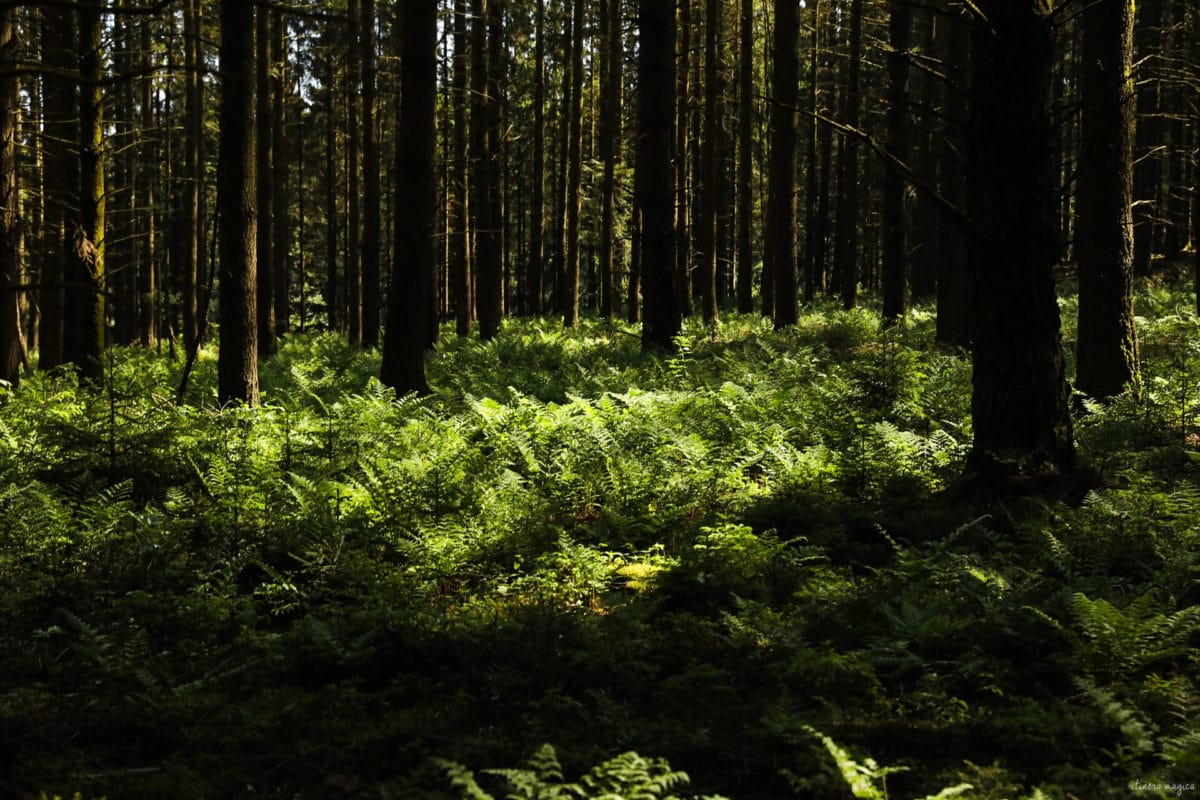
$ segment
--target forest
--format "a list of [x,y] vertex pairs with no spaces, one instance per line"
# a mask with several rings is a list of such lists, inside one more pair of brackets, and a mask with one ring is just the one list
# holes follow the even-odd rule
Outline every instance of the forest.
[[759,800],[1103,800],[1191,797],[1200,776],[1200,4],[1177,0],[0,0],[0,800],[157,798]]

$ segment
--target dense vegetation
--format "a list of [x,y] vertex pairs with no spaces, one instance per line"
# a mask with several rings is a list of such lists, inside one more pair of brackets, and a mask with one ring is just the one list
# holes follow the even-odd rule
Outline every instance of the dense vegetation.
[[[335,334],[287,337],[262,370],[263,406],[216,408],[216,359],[201,358],[185,406],[172,401],[180,365],[149,350],[109,349],[102,383],[81,385],[71,374],[34,372],[0,404],[0,788],[99,797],[485,797],[485,791],[522,797],[719,793],[730,798],[847,797],[850,775],[864,796],[918,798],[951,787],[971,798],[1174,796],[1166,787],[1200,775],[1196,634],[1200,329],[1184,291],[1150,283],[1139,288],[1145,388],[1101,406],[1078,398],[1075,425],[1082,459],[1098,471],[1098,489],[1055,484],[986,493],[956,484],[971,438],[969,360],[934,346],[931,314],[916,309],[904,327],[880,332],[877,309],[817,308],[780,333],[757,316],[729,316],[719,329],[688,323],[675,355],[643,355],[635,329],[586,320],[574,331],[555,322],[510,321],[494,342],[446,338],[428,362],[431,396],[397,398],[377,382],[378,357]],[[1074,298],[1062,300],[1066,340],[1073,340]]]

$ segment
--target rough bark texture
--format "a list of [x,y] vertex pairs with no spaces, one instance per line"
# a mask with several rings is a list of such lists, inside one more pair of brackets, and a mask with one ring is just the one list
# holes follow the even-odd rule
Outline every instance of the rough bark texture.
[[763,272],[770,270],[773,277],[774,305],[771,311],[776,329],[795,323],[797,318],[796,259],[796,164],[798,89],[798,66],[799,8],[795,0],[775,0],[772,70],[772,97],[770,117],[770,161],[767,217],[767,257]]
[[502,244],[498,203],[499,176],[497,171],[499,154],[493,147],[498,138],[500,123],[498,66],[488,56],[488,30],[490,17],[499,13],[498,0],[472,0],[471,61],[472,106],[471,113],[471,157],[473,169],[470,204],[474,230],[474,261],[477,271],[477,307],[481,339],[492,339],[499,333],[502,317]]
[[437,0],[406,0],[402,13],[401,108],[397,131],[396,160],[395,242],[392,280],[384,339],[381,381],[401,394],[428,391],[424,370],[427,319],[433,312],[428,301],[434,261],[433,235],[436,215],[434,161],[435,157],[437,76],[436,65]]
[[274,243],[273,226],[274,189],[273,170],[274,141],[270,130],[272,106],[271,64],[274,56],[271,49],[270,12],[263,8],[255,16],[255,112],[254,119],[257,129],[254,137],[256,154],[256,206],[263,212],[258,216],[256,235],[257,342],[259,358],[269,357],[276,351],[276,331],[274,309],[273,247]]
[[[467,0],[455,0],[453,28],[454,54],[452,68],[452,92],[453,122],[451,175],[452,189],[450,203],[449,236],[450,282],[449,293],[455,319],[457,336],[470,336],[474,318],[470,238],[468,219],[468,163],[467,110],[470,104],[467,86],[469,60],[468,51]],[[540,256],[540,238],[537,247]],[[540,104],[537,109],[541,115]]]
[[621,24],[622,0],[602,0],[604,70],[601,121],[599,135],[599,154],[603,167],[601,195],[600,276],[599,310],[602,317],[612,319],[615,309],[615,253],[614,230],[617,148],[620,136],[621,91],[623,51],[621,37]]
[[[949,82],[944,110],[946,123],[938,154],[939,187],[943,196],[958,208],[965,208],[967,199],[965,183],[961,178],[964,168],[962,155],[965,150],[965,132],[969,110],[970,65],[971,55],[969,18],[955,10],[937,16],[935,34],[936,50],[946,53],[945,68]],[[939,209],[936,273],[937,287],[936,341],[945,346],[964,347],[970,344],[972,323],[965,232],[961,219],[944,207]]]
[[290,284],[290,263],[292,228],[289,217],[289,199],[287,192],[289,165],[293,157],[285,137],[284,129],[287,100],[286,79],[288,62],[284,39],[284,23],[281,11],[274,9],[271,13],[272,50],[275,62],[271,77],[272,88],[271,135],[273,140],[272,151],[273,208],[272,283],[274,291],[273,302],[276,334],[283,334],[289,332],[291,303]]
[[1084,100],[1081,123],[1081,146],[1077,181],[1075,254],[1079,270],[1079,306],[1076,387],[1094,397],[1111,397],[1138,380],[1138,347],[1133,308],[1133,179],[1134,93],[1132,70],[1133,0],[1099,0],[1088,5],[1083,13],[1081,96]]
[[676,73],[677,87],[675,128],[674,132],[676,161],[674,175],[675,209],[675,263],[676,275],[673,283],[678,294],[678,306],[682,313],[690,315],[692,303],[691,284],[692,238],[690,213],[691,191],[688,157],[691,149],[689,118],[689,109],[691,102],[690,66],[692,62],[691,29],[691,0],[678,0],[677,10],[678,66]]
[[255,178],[253,48],[253,6],[241,0],[221,0],[220,11],[222,30],[220,53],[221,97],[217,205],[221,235],[219,261],[220,295],[220,345],[218,363],[218,401],[223,404],[237,401],[256,406],[259,400],[257,356],[256,257],[257,211],[255,205]]
[[564,325],[571,328],[577,325],[579,313],[580,267],[580,234],[582,162],[583,17],[586,9],[583,0],[573,0],[571,42],[569,63],[570,75],[570,91],[567,103],[568,143],[564,243],[564,289],[562,302]]
[[639,15],[640,44],[638,73],[640,90],[639,115],[638,189],[642,223],[643,329],[642,342],[644,350],[671,350],[682,323],[674,283],[674,231],[672,138],[676,109],[674,44],[675,40],[674,7],[672,0],[641,0]]
[[738,312],[749,313],[753,311],[753,278],[754,256],[752,233],[753,213],[753,71],[754,45],[753,0],[740,0],[739,21],[738,108],[737,138],[738,144],[736,218],[736,287]]
[[1150,268],[1155,232],[1155,217],[1158,206],[1161,159],[1158,149],[1162,143],[1162,122],[1159,116],[1159,104],[1160,82],[1157,78],[1158,62],[1162,44],[1163,0],[1142,0],[1137,4],[1136,49],[1137,74],[1136,127],[1136,156],[1134,197],[1137,205],[1134,211],[1135,227],[1134,231],[1135,269],[1139,274],[1146,274]]
[[1074,456],[1057,300],[1053,272],[1056,252],[1051,120],[1048,105],[1052,50],[1049,21],[1039,0],[989,0],[979,3],[988,23],[977,21],[973,28],[975,50],[972,117],[969,139],[968,189],[976,232],[973,250],[974,313],[976,320],[972,408],[975,437],[970,462],[981,468],[991,460],[1068,465]]

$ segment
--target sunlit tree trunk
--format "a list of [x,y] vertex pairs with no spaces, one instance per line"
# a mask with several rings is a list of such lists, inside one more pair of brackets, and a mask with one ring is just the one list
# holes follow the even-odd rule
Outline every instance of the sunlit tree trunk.
[[0,9],[0,379],[12,386],[19,384],[22,356],[18,285],[21,281],[20,266],[20,221],[17,172],[16,145],[20,107],[18,80],[15,69],[17,63],[16,12],[14,8]]
[[573,0],[570,54],[569,60],[570,78],[569,96],[567,104],[568,126],[567,175],[565,218],[563,315],[565,327],[573,327],[578,324],[580,279],[580,232],[582,163],[583,65],[583,42],[585,3],[581,0]]

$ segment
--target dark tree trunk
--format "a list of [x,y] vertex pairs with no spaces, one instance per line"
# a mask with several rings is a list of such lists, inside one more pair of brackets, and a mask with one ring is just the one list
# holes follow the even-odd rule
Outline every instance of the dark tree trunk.
[[258,356],[263,360],[276,352],[276,329],[274,312],[273,247],[274,242],[272,210],[274,206],[273,149],[274,141],[271,135],[272,95],[271,67],[274,56],[271,50],[270,12],[264,8],[255,15],[255,121],[257,128],[254,138],[256,151],[256,207],[262,211],[257,220],[256,243],[257,336]]
[[[969,98],[971,48],[970,23],[965,15],[950,10],[937,18],[934,38],[940,42],[935,49],[946,54],[945,69],[949,83],[944,106],[945,126],[938,154],[939,187],[943,196],[958,208],[965,208],[967,201],[965,182],[961,178],[964,170],[965,132],[969,110]],[[964,347],[970,344],[972,322],[968,265],[966,257],[966,232],[960,218],[945,208],[940,208],[938,218],[939,239],[936,252],[937,294],[936,340],[944,346]]]
[[674,7],[672,0],[641,0],[639,14],[640,47],[639,52],[638,84],[640,88],[638,173],[639,205],[642,217],[643,330],[642,341],[644,350],[670,351],[681,328],[681,319],[674,282],[675,272],[672,261],[675,243],[673,198],[674,172],[672,153],[673,126],[676,113],[674,44],[675,40]]
[[450,281],[449,294],[455,318],[457,336],[470,336],[474,318],[473,303],[470,233],[468,223],[468,185],[467,166],[468,162],[467,111],[471,101],[467,89],[467,80],[469,61],[468,51],[467,0],[455,0],[453,28],[454,54],[452,68],[452,92],[453,122],[451,179],[452,183],[452,196],[450,203],[449,237]]
[[718,143],[722,135],[718,117],[723,91],[721,83],[719,37],[721,22],[721,0],[706,0],[705,9],[704,118],[704,130],[702,146],[703,181],[699,225],[700,273],[702,314],[706,323],[716,323],[718,316],[717,284],[718,260],[718,207],[721,194],[720,164],[718,158]]
[[381,281],[380,261],[381,233],[380,154],[375,131],[377,104],[376,26],[376,0],[361,0],[362,108],[363,204],[362,211],[362,249],[361,264],[363,288],[362,323],[362,343],[366,346],[375,346],[379,341]]
[[812,38],[809,85],[809,109],[813,116],[809,127],[809,138],[806,144],[806,214],[804,260],[804,298],[811,302],[814,298],[824,270],[818,266],[816,258],[818,229],[817,224],[820,170],[818,163],[818,141],[823,124],[820,119],[822,91],[821,84],[823,77],[820,67],[822,57],[821,46],[822,1],[816,0],[812,7]]
[[1134,117],[1134,90],[1132,71],[1133,0],[1097,0],[1083,10],[1080,96],[1084,99],[1081,123],[1081,146],[1077,183],[1075,253],[1079,271],[1079,305],[1076,388],[1095,397],[1108,398],[1139,381],[1138,346],[1133,307],[1133,257],[1132,184]]
[[1163,32],[1163,0],[1142,0],[1137,5],[1135,56],[1138,67],[1135,80],[1138,85],[1136,107],[1136,139],[1134,200],[1137,204],[1134,210],[1134,253],[1135,272],[1147,274],[1151,264],[1155,233],[1155,218],[1159,205],[1159,187],[1162,158],[1159,152],[1162,142],[1162,123],[1159,113],[1160,82],[1158,78]]
[[20,284],[21,226],[18,192],[16,146],[20,108],[18,80],[15,69],[17,62],[16,9],[8,8],[0,11],[0,379],[13,387],[19,383],[23,357],[18,295],[15,287]]
[[581,213],[583,77],[583,40],[585,4],[582,0],[573,0],[571,43],[569,60],[570,82],[567,110],[568,140],[566,197],[565,201],[564,288],[562,303],[564,326],[571,327],[577,326],[579,313],[580,267],[580,217]]
[[981,469],[990,460],[1013,460],[1024,467],[1037,462],[1066,467],[1075,459],[1053,268],[1056,260],[1055,214],[1056,198],[1052,159],[1052,136],[1048,105],[1053,52],[1049,21],[1039,0],[988,0],[978,3],[988,22],[976,21],[972,117],[969,141],[968,188],[975,231],[973,254],[974,314],[976,321],[972,412],[975,437],[970,462]]
[[[156,246],[157,242],[156,219],[156,179],[161,165],[155,123],[152,80],[148,77],[141,82],[140,92],[141,136],[145,138],[140,149],[142,156],[140,163],[135,163],[139,195],[143,208],[139,228],[139,242],[136,274],[137,320],[137,340],[143,347],[155,346],[158,325]],[[141,68],[150,75],[152,65],[151,54],[151,28],[148,20],[143,22],[140,37],[141,55]]]
[[529,312],[537,316],[544,312],[545,237],[545,201],[544,197],[545,179],[545,92],[546,86],[545,63],[546,15],[545,0],[537,0],[535,28],[533,167],[530,230],[530,252],[528,278]]
[[255,405],[259,402],[256,303],[256,251],[257,211],[255,205],[254,82],[254,7],[243,0],[221,0],[220,93],[221,97],[217,201],[220,229],[220,342],[218,364],[218,401],[223,404],[237,402]]
[[[380,380],[400,393],[428,393],[424,369],[428,317],[434,312],[428,301],[434,261],[433,235],[436,215],[435,176],[437,60],[436,51],[438,0],[405,0],[402,13],[401,108],[397,127],[396,156],[395,248]],[[482,16],[476,16],[475,25],[483,24]]]
[[488,38],[489,18],[500,12],[496,5],[500,0],[472,0],[471,63],[472,102],[471,125],[471,156],[472,166],[470,207],[475,235],[473,254],[477,271],[477,287],[478,313],[481,339],[490,340],[499,333],[502,315],[502,247],[499,210],[496,206],[498,184],[497,163],[499,153],[492,151],[498,133],[499,119],[497,67],[488,56]]
[[[898,323],[905,314],[907,243],[905,224],[905,199],[906,181],[897,169],[886,169],[884,174],[883,197],[882,267],[883,323],[888,326]],[[890,34],[891,46],[887,56],[888,87],[887,92],[887,150],[903,162],[908,162],[908,64],[912,17],[911,0],[891,0]]]
[[691,193],[690,173],[688,155],[691,151],[689,116],[691,103],[690,66],[692,62],[691,29],[691,0],[678,0],[677,12],[678,20],[677,100],[674,136],[676,157],[674,190],[675,194],[675,279],[673,283],[678,294],[678,307],[684,315],[690,314],[692,307],[691,278],[692,237],[690,213]]
[[[859,168],[857,137],[851,134],[843,137],[839,160],[839,195],[836,219],[834,269],[839,277],[843,307],[850,309],[857,305],[859,274],[858,264]],[[850,11],[850,43],[849,70],[842,103],[842,122],[850,128],[857,129],[859,125],[861,102],[860,96],[863,0],[852,0]]]
[[78,156],[68,143],[78,141],[77,84],[65,76],[74,66],[76,49],[74,12],[43,7],[42,48],[44,63],[58,71],[43,78],[45,127],[44,168],[47,256],[43,273],[44,288],[41,294],[41,319],[39,365],[40,369],[52,369],[62,365],[64,357],[64,284],[72,257],[79,170]]
[[771,124],[770,133],[770,167],[767,214],[767,256],[763,272],[770,270],[773,277],[774,307],[770,309],[776,329],[794,324],[797,318],[796,255],[796,178],[798,86],[798,70],[799,8],[795,0],[774,0],[775,24],[773,40]]
[[274,288],[273,302],[276,334],[286,334],[290,328],[290,259],[292,230],[289,214],[289,200],[287,193],[290,153],[284,131],[288,90],[286,78],[288,65],[287,52],[284,45],[284,23],[282,13],[275,9],[271,14],[272,21],[271,30],[275,67],[272,72],[272,93],[273,101],[271,118],[273,199],[274,205],[272,210],[274,239],[272,247],[272,284]]
[[736,273],[737,308],[740,313],[753,312],[753,268],[754,264],[753,235],[753,78],[754,47],[753,0],[740,0],[740,53],[738,71],[738,155],[736,188],[737,192]]
[[363,294],[361,248],[362,243],[360,163],[361,143],[359,108],[361,84],[361,69],[359,35],[360,13],[360,0],[349,0],[347,8],[348,18],[346,120],[346,183],[347,215],[345,277],[345,306],[347,335],[350,342],[362,343],[362,324]]
[[78,12],[79,30],[79,70],[83,85],[79,93],[79,194],[77,218],[69,247],[71,252],[67,267],[65,299],[64,340],[64,360],[75,365],[85,379],[98,380],[103,372],[100,357],[105,341],[105,215],[106,211],[103,100],[101,79],[103,34],[102,15],[98,10],[83,9]]
[[339,185],[337,173],[336,121],[337,93],[335,87],[335,73],[333,57],[330,53],[326,64],[325,85],[326,112],[325,171],[326,275],[324,298],[327,310],[327,323],[329,331],[339,330],[342,324],[340,286],[338,271],[339,238],[338,233],[338,198]]
[[616,166],[621,124],[621,102],[623,49],[621,36],[622,0],[602,0],[604,34],[603,38],[604,58],[603,96],[599,140],[599,156],[603,166],[601,193],[600,280],[600,315],[611,321],[616,307],[615,284],[614,222],[615,210]]

